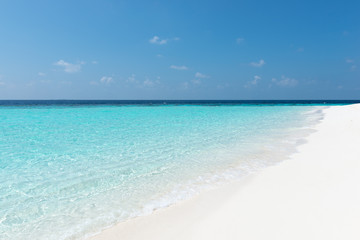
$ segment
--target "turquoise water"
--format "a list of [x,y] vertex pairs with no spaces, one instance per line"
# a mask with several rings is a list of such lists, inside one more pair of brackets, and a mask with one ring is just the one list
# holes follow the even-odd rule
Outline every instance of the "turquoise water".
[[151,213],[155,209],[169,205],[192,196],[205,188],[244,176],[251,172],[285,159],[311,130],[321,116],[320,107],[314,106],[202,106],[198,105],[180,106],[171,105],[159,106],[88,106],[0,106],[0,239],[80,239],[95,233],[116,223],[132,217]]

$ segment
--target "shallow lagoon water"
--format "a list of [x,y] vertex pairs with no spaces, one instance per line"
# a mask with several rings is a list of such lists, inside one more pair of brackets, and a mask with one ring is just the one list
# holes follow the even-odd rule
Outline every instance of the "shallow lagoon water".
[[4,239],[81,239],[123,220],[133,217],[150,213],[155,209],[167,206],[192,196],[205,188],[238,178],[283,160],[294,151],[296,146],[311,132],[311,128],[321,117],[321,106],[247,105],[159,105],[155,106],[135,105],[79,105],[75,106],[61,105],[52,105],[40,106],[0,106],[0,236]]

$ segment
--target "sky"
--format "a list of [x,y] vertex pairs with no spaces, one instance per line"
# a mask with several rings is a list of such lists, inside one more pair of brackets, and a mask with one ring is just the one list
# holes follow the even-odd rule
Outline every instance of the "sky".
[[134,0],[130,1],[90,0],[83,1],[17,0],[0,0],[0,99],[190,99],[229,99],[233,100],[276,99],[360,99],[360,0],[297,1],[288,0],[188,1],[170,1]]

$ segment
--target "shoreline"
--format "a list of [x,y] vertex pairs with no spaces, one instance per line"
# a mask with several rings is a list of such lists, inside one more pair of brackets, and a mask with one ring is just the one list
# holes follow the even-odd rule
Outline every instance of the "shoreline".
[[306,138],[308,142],[298,147],[298,152],[291,155],[289,159],[276,165],[265,168],[238,181],[201,193],[193,198],[165,208],[154,211],[151,215],[130,219],[105,230],[89,239],[94,240],[133,239],[283,239],[360,239],[360,231],[356,223],[360,223],[360,188],[356,183],[360,182],[360,148],[356,147],[360,140],[360,104],[340,106],[332,106],[324,110],[324,119],[315,127],[317,131]]

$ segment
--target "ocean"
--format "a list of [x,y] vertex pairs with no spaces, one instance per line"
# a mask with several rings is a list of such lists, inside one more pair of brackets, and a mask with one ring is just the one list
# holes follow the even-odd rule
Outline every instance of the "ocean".
[[0,101],[0,239],[83,239],[117,223],[133,217],[149,214],[155,209],[162,208],[191,197],[206,189],[236,180],[260,169],[280,162],[288,158],[313,130],[313,127],[322,119],[322,109],[333,104],[347,104],[353,102],[339,101],[132,101],[72,101],[68,100],[46,101]]

